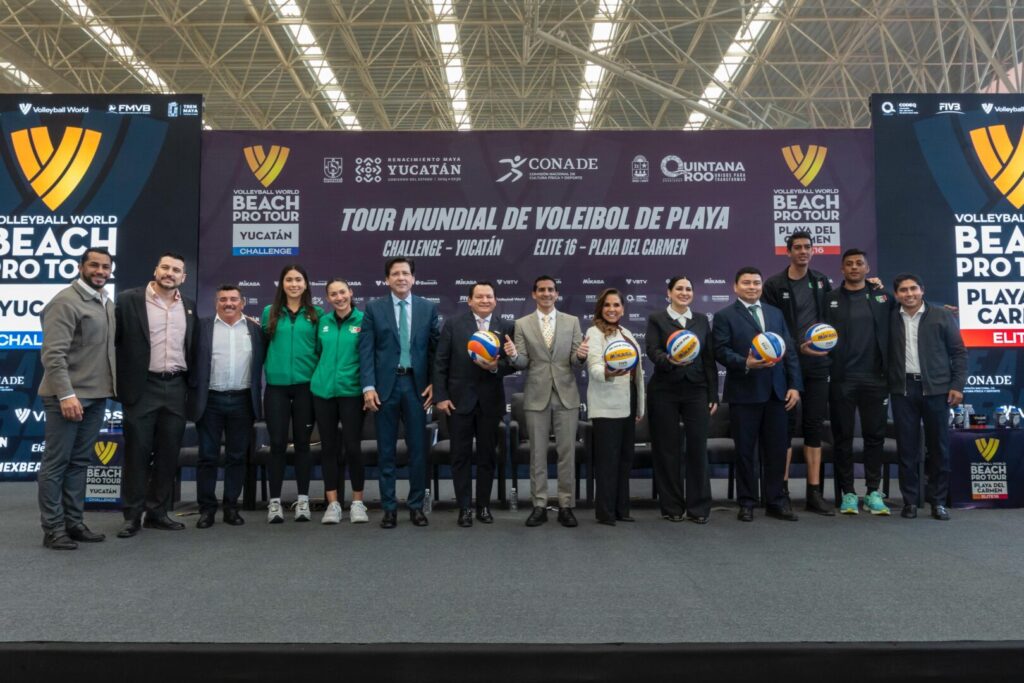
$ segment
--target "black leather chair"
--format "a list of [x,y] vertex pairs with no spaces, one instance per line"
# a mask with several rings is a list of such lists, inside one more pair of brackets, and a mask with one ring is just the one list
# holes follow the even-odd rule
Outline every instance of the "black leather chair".
[[720,403],[714,415],[711,415],[707,443],[707,452],[709,465],[728,465],[727,497],[731,500],[735,498],[735,464],[736,460],[735,447],[730,426],[730,413],[728,404]]
[[[519,467],[523,465],[530,467],[530,445],[527,433],[522,393],[516,393],[511,397],[512,417],[515,428],[509,432],[517,437],[511,444],[510,454],[513,488],[519,491]],[[584,472],[591,478],[592,463],[590,459],[591,447],[590,442],[592,426],[589,421],[579,420],[575,450],[575,487],[577,503],[579,499],[580,483]],[[547,453],[549,465],[558,463],[553,433],[549,437]],[[587,490],[587,502],[592,501],[592,491]]]
[[[651,499],[657,499],[657,486],[653,469],[653,455],[648,417],[645,415],[636,425],[634,440],[634,454],[631,472],[639,470],[651,470]],[[590,425],[583,434],[586,447],[589,453],[589,462],[593,464],[594,458],[593,429],[592,423],[587,423]],[[591,502],[594,498],[595,484],[595,476],[592,467],[588,467],[586,474],[586,496]]]

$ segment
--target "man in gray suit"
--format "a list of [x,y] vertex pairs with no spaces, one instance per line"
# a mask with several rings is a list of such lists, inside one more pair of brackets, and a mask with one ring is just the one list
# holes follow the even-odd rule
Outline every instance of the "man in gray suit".
[[525,524],[533,528],[547,522],[546,506],[548,498],[547,457],[549,435],[553,424],[557,451],[559,512],[558,521],[565,527],[576,527],[577,522],[572,511],[575,500],[575,446],[580,400],[574,370],[584,364],[589,350],[576,317],[556,311],[555,306],[558,296],[556,282],[552,276],[542,275],[534,281],[532,296],[538,305],[536,311],[515,321],[514,344],[506,340],[505,351],[515,369],[528,371],[524,394],[524,406],[531,451],[531,494],[533,509]]
[[38,496],[45,547],[57,550],[74,550],[80,542],[101,542],[106,536],[90,531],[83,520],[87,468],[90,464],[95,442],[104,417],[106,400],[114,394],[116,364],[114,358],[115,319],[114,306],[104,288],[112,269],[112,257],[105,248],[88,248],[81,257],[79,269],[80,277],[56,295],[44,308],[42,315],[43,342],[41,352],[43,375],[39,390],[47,415],[45,430],[46,446],[38,475]]

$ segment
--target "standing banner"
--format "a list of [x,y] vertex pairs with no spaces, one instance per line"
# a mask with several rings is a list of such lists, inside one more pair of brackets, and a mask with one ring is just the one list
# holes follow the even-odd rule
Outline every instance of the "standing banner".
[[[50,298],[76,278],[79,258],[87,246],[104,246],[114,255],[114,274],[107,289],[121,289],[147,283],[160,254],[168,250],[185,255],[194,273],[196,260],[202,97],[197,95],[23,95],[0,95],[0,268],[0,479],[34,479],[43,449],[45,413],[36,393],[42,373],[38,350],[42,342],[38,316]],[[95,467],[108,467],[98,450]]]
[[786,267],[784,236],[801,227],[811,231],[819,250],[813,267],[838,277],[839,251],[853,245],[874,251],[875,239],[870,131],[337,133],[212,131],[203,135],[203,183],[200,225],[200,311],[211,312],[215,287],[222,282],[241,283],[250,314],[257,315],[271,301],[282,265],[299,262],[310,272],[315,301],[324,304],[324,280],[336,275],[351,281],[358,302],[386,293],[383,265],[389,257],[403,255],[416,259],[416,293],[437,302],[442,316],[463,310],[470,285],[479,279],[493,282],[499,303],[497,314],[510,321],[534,309],[531,291],[534,277],[548,273],[559,280],[559,309],[579,316],[585,331],[600,291],[611,286],[623,291],[627,313],[624,324],[642,340],[648,314],[666,306],[666,279],[685,274],[695,286],[694,310],[711,314],[733,299],[733,273],[743,265],[759,265],[767,276]]
[[923,277],[926,300],[958,306],[963,339],[969,350],[969,374],[965,399],[978,412],[991,413],[996,405],[1021,404],[1021,350],[1024,345],[1024,231],[1024,144],[1024,95],[881,94],[872,96],[871,105],[875,144],[880,270],[888,288],[898,272],[909,271]]

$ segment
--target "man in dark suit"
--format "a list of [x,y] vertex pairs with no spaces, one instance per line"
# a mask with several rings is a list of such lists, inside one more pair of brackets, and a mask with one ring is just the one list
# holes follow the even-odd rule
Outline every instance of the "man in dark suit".
[[506,411],[503,378],[515,371],[506,355],[489,362],[481,358],[472,359],[466,349],[472,334],[481,330],[494,332],[499,338],[498,351],[514,333],[514,325],[503,321],[493,315],[496,303],[493,286],[488,282],[477,282],[470,289],[468,302],[469,310],[446,321],[441,334],[434,366],[434,396],[438,410],[448,415],[451,439],[451,467],[455,492],[460,511],[457,523],[461,527],[472,527],[471,495],[472,467],[474,460],[477,468],[476,495],[476,518],[489,525],[494,520],[489,508],[496,452],[496,438],[499,420]]
[[124,407],[125,459],[122,481],[124,523],[117,536],[129,539],[139,532],[144,511],[146,528],[181,530],[184,525],[168,517],[179,453],[186,417],[188,359],[191,355],[195,331],[195,302],[181,295],[179,289],[186,277],[184,257],[169,252],[161,256],[154,272],[154,279],[147,286],[123,291],[116,299],[116,342],[117,394]]
[[426,484],[426,411],[433,402],[432,372],[431,367],[439,338],[439,321],[436,306],[425,299],[412,294],[415,264],[411,259],[396,256],[385,263],[386,282],[391,293],[367,304],[358,342],[365,409],[375,413],[378,446],[379,482],[383,511],[382,528],[395,528],[397,521],[397,510],[395,460],[400,418],[404,421],[409,457],[409,491],[407,503],[413,525],[425,526],[429,523],[422,509]]
[[197,495],[200,511],[197,528],[210,528],[214,523],[217,506],[216,490],[218,459],[223,439],[225,455],[223,503],[223,518],[226,524],[237,526],[245,523],[237,509],[244,478],[245,456],[249,446],[254,420],[261,414],[262,370],[265,348],[261,325],[243,316],[244,296],[236,285],[226,284],[219,287],[215,296],[216,315],[199,321],[190,395],[191,413],[196,422],[200,441],[197,474]]
[[901,306],[891,312],[889,381],[892,394],[894,419],[897,429],[900,486],[904,501],[902,518],[916,518],[919,493],[920,428],[923,422],[926,448],[927,497],[935,519],[945,521],[950,518],[945,505],[948,494],[950,472],[948,410],[962,402],[967,373],[967,352],[954,316],[945,308],[924,302],[924,287],[919,277],[912,274],[900,274],[894,280],[894,292]]
[[[730,407],[730,419],[736,453],[737,498],[740,505],[739,519],[746,522],[753,521],[753,508],[757,500],[757,446],[764,456],[764,481],[767,515],[792,522],[797,520],[783,486],[788,439],[787,412],[796,406],[803,388],[794,345],[780,310],[760,302],[762,291],[762,273],[756,268],[750,266],[739,269],[733,283],[738,300],[718,312],[713,321],[712,337],[717,361],[727,369],[723,397]],[[773,332],[783,337],[787,351],[780,362],[760,361],[752,353],[751,342],[760,332]]]

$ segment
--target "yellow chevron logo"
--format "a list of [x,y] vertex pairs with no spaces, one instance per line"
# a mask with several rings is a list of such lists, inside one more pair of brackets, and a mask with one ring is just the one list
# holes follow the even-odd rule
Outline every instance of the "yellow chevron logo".
[[975,440],[975,444],[980,454],[985,461],[991,461],[995,455],[999,447],[1000,441],[996,438],[980,438]]
[[827,147],[809,144],[806,155],[799,145],[791,145],[782,149],[782,154],[790,170],[799,182],[806,187],[816,178],[824,163],[827,152]]
[[996,187],[1011,204],[1018,209],[1024,206],[1024,184],[1019,182],[1024,174],[1024,147],[1021,143],[1024,138],[1024,130],[1016,146],[1011,143],[1005,125],[995,125],[971,130],[970,135],[975,152],[985,171]]
[[116,452],[117,448],[117,442],[96,442],[94,445],[94,450],[98,459],[103,465],[107,465],[111,460]]
[[258,181],[265,187],[269,187],[276,179],[281,172],[288,158],[290,151],[288,147],[274,145],[270,147],[269,153],[265,153],[262,145],[254,145],[243,149],[244,155],[250,169]]
[[93,161],[103,135],[97,131],[71,126],[66,128],[59,144],[55,151],[47,127],[41,126],[11,132],[11,140],[19,166],[35,192],[52,211],[56,210],[78,186]]

